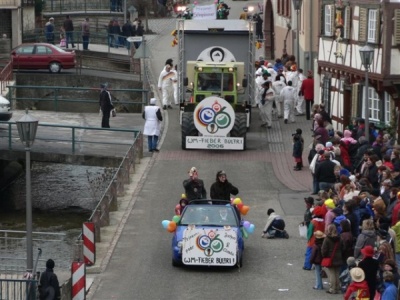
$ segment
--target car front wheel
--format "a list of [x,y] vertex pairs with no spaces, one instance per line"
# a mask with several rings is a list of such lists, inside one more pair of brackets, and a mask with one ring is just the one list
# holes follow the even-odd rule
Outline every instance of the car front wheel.
[[61,65],[57,62],[51,62],[49,65],[49,71],[52,73],[59,73],[61,70]]

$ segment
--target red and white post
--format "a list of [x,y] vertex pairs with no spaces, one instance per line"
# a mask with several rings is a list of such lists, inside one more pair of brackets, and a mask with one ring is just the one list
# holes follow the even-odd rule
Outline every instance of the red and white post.
[[72,276],[72,294],[71,296],[72,300],[85,300],[86,298],[86,267],[84,263],[82,262],[72,262],[71,270]]
[[96,255],[95,248],[95,226],[93,222],[87,222],[83,223],[83,249],[84,263],[89,266],[95,264]]

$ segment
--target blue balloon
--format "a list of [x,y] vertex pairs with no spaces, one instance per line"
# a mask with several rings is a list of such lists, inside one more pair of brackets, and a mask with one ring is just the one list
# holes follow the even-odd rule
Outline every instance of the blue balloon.
[[250,225],[247,229],[248,233],[250,234],[254,233],[255,229],[255,225],[254,224],[250,224]]
[[162,224],[162,225],[165,230],[170,222],[169,220],[163,220],[161,224]]

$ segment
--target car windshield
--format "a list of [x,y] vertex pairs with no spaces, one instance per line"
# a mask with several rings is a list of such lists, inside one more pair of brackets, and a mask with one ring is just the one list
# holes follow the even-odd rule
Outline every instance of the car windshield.
[[238,221],[235,215],[234,210],[232,206],[218,205],[188,205],[182,215],[180,221],[180,225],[206,225],[223,226],[227,226],[238,227]]

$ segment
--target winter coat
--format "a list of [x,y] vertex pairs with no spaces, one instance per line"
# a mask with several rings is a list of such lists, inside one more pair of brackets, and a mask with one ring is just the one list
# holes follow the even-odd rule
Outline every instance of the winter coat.
[[342,247],[343,260],[346,261],[348,257],[353,256],[354,252],[354,243],[353,234],[352,236],[351,232],[343,232],[340,234],[340,238],[342,242]]
[[[54,294],[54,298],[51,300],[56,299],[60,299],[60,290],[59,283],[58,279],[56,275],[53,271],[53,269],[47,268],[46,267],[46,271],[42,273],[40,277],[39,292],[39,299],[47,300],[49,294]],[[49,292],[48,289],[52,289],[53,291],[54,292]]]
[[205,189],[203,180],[199,179],[194,180],[190,179],[188,179],[183,181],[183,188],[184,186],[186,196],[188,200],[202,199],[206,199],[207,198],[206,189]]
[[316,217],[312,219],[308,227],[307,236],[308,240],[307,245],[308,247],[312,247],[315,243],[315,239],[314,232],[319,231],[320,231],[324,232],[325,228],[325,226],[324,219]]
[[379,244],[378,251],[380,253],[379,260],[382,268],[384,265],[384,261],[388,259],[395,260],[394,253],[392,247],[389,242],[385,241],[384,241]]
[[344,296],[344,300],[369,300],[370,298],[369,288],[367,282],[364,280],[360,282],[352,282],[348,287]]
[[391,282],[386,282],[384,283],[385,289],[383,293],[382,292],[381,300],[397,300],[397,289],[395,285]]
[[99,103],[102,113],[105,114],[109,113],[114,107],[111,100],[111,96],[108,90],[102,90],[100,94],[100,98]]
[[392,213],[392,219],[391,217],[392,222],[391,225],[393,226],[399,221],[398,216],[398,214],[400,210],[400,200],[398,200],[393,208]]
[[304,80],[303,81],[301,88],[301,92],[304,96],[304,98],[306,101],[310,101],[314,99],[314,79],[312,78],[308,78]]
[[329,139],[329,134],[326,128],[322,126],[318,126],[314,131],[314,135],[317,141],[322,144],[325,145],[326,143]]
[[301,158],[302,156],[302,146],[303,146],[301,142],[301,140],[297,139],[299,140],[294,141],[293,150],[293,157],[297,158]]
[[370,291],[370,295],[375,293],[376,286],[377,282],[377,273],[379,269],[379,262],[375,259],[371,257],[367,257],[358,263],[358,267],[360,267],[364,272],[365,276],[365,280],[367,283]]
[[334,183],[336,182],[336,178],[334,173],[334,169],[336,165],[335,163],[329,160],[323,160],[316,166],[315,171],[315,176],[317,181],[320,182]]
[[[339,236],[327,236],[324,240],[322,247],[322,257],[325,258],[331,258],[332,256],[332,267],[340,267],[343,263],[342,248],[342,244]],[[336,249],[333,256],[333,251],[335,247],[336,245]]]
[[324,239],[315,239],[315,243],[312,247],[312,250],[310,258],[310,263],[313,264],[320,265],[322,261],[322,246]]
[[392,228],[396,234],[396,250],[398,254],[400,251],[400,222],[397,222]]
[[354,251],[354,257],[357,259],[361,258],[362,254],[361,254],[360,250],[366,246],[369,245],[373,247],[375,246],[376,238],[376,234],[374,230],[362,230],[362,231],[358,237],[357,238],[357,239]]
[[233,195],[237,195],[239,192],[238,188],[234,186],[227,180],[225,182],[221,182],[217,181],[212,184],[210,190],[210,195],[211,199],[224,200],[230,200],[232,194]]
[[359,234],[359,223],[360,225],[359,219],[355,212],[351,213],[349,213],[345,215],[347,219],[348,219],[350,223],[352,236],[355,238],[357,238]]

